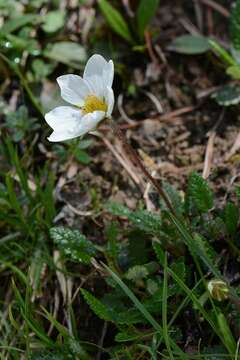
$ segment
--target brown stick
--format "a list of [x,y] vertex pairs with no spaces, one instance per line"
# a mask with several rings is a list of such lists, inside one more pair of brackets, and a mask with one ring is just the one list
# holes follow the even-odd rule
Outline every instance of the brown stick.
[[200,0],[202,3],[208,6],[218,12],[222,15],[227,18],[229,18],[230,14],[230,12],[224,7],[216,2],[212,0]]
[[148,179],[152,184],[153,186],[157,191],[160,196],[164,201],[171,213],[175,216],[176,216],[176,214],[170,201],[167,195],[160,185],[159,185],[158,181],[154,178],[152,176],[148,171],[143,164],[141,160],[136,152],[128,142],[125,137],[123,133],[114,120],[110,120],[111,122],[111,126],[113,131],[119,140],[122,144],[126,151],[130,156],[130,160],[137,166],[138,166],[143,173]]

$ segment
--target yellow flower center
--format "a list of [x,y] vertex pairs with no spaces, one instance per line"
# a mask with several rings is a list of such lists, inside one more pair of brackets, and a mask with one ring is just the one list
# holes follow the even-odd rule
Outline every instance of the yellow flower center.
[[102,111],[106,112],[107,110],[107,105],[105,102],[94,95],[88,95],[85,100],[85,104],[82,106],[82,110],[84,114],[87,114],[96,111]]

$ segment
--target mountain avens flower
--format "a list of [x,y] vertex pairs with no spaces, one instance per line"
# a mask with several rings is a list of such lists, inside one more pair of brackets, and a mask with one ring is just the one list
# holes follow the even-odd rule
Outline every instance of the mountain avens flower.
[[229,294],[229,289],[227,285],[224,281],[216,279],[212,279],[214,280],[209,281],[207,287],[210,294],[212,298],[218,300],[218,301],[222,301],[227,299]]
[[114,73],[114,67],[112,59],[108,63],[101,55],[95,54],[88,60],[82,77],[73,74],[63,75],[57,78],[58,83],[61,91],[61,97],[72,106],[60,106],[53,109],[45,115],[45,120],[53,130],[53,132],[48,139],[49,141],[56,142],[75,138],[95,130],[98,124],[105,118],[111,117],[114,103],[114,96],[112,88]]

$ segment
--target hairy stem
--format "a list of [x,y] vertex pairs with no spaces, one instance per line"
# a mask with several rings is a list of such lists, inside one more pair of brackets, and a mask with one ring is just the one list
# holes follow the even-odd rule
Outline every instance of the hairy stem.
[[116,122],[111,119],[110,120],[111,127],[114,133],[122,144],[132,163],[137,166],[148,179],[157,191],[159,195],[164,201],[167,207],[171,213],[175,216],[176,216],[176,214],[170,201],[167,195],[156,179],[151,175],[145,167],[138,155],[137,153],[128,142],[125,136],[122,131],[116,123]]

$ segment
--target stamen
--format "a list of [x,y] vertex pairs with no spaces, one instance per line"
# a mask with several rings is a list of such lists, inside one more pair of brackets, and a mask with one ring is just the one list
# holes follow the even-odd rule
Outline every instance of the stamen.
[[107,105],[105,102],[94,95],[88,95],[85,100],[85,104],[83,105],[82,110],[84,114],[90,113],[96,111],[102,111],[106,112],[107,110]]

